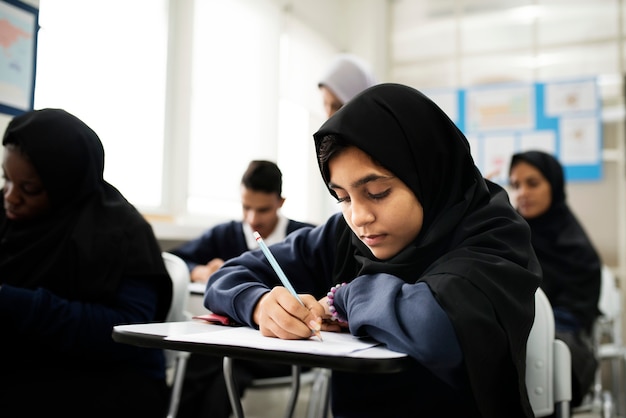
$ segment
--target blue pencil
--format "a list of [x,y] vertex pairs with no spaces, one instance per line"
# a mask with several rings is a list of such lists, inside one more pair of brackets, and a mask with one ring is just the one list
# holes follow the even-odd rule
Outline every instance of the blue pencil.
[[[267,259],[279,278],[285,288],[287,288],[292,295],[297,299],[302,306],[305,306],[303,302],[293,287],[285,274],[275,258],[264,241],[260,234],[256,231],[254,231],[253,235]],[[322,339],[321,334],[319,329],[313,329],[313,331],[320,340]]]

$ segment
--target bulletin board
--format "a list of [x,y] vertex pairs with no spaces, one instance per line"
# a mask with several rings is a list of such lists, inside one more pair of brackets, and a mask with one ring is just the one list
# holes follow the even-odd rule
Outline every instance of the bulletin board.
[[470,144],[472,156],[483,175],[501,184],[508,182],[508,169],[511,157],[514,153],[529,150],[542,150],[555,156],[563,165],[567,181],[593,181],[602,179],[602,135],[601,104],[597,80],[593,78],[557,81],[542,83],[485,85],[463,89],[439,89],[422,91],[444,110],[466,136]]
[[0,113],[16,115],[33,109],[36,66],[38,19],[38,9],[16,0],[0,0]]

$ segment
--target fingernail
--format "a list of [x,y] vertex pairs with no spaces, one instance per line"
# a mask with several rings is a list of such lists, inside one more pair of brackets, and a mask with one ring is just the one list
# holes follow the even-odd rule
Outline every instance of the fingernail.
[[312,330],[320,330],[321,326],[320,322],[322,321],[318,320],[310,320],[309,325]]

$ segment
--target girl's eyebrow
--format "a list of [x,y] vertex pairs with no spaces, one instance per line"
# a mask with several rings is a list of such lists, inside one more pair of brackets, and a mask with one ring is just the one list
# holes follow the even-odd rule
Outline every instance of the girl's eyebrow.
[[[377,174],[369,174],[357,180],[350,185],[353,188],[359,187],[373,181],[392,179],[394,176],[389,176]],[[328,188],[333,189],[339,188],[344,189],[342,187],[333,183],[334,182],[328,182]]]

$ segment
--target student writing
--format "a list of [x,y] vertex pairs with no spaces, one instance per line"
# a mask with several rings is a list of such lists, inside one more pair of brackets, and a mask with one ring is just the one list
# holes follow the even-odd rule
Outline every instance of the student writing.
[[210,279],[205,298],[205,307],[260,330],[263,335],[288,339],[311,338],[309,322],[319,316],[324,317],[323,330],[371,336],[393,350],[409,354],[416,361],[408,371],[389,375],[354,374],[332,371],[332,412],[335,417],[406,416],[533,417],[525,385],[525,349],[534,314],[534,294],[541,279],[539,265],[532,249],[528,225],[510,204],[504,189],[482,178],[472,159],[467,140],[439,107],[414,88],[394,84],[380,84],[362,92],[336,112],[313,136],[322,178],[342,210],[317,228],[297,231],[270,249],[306,305],[302,306],[279,282],[261,251],[248,252],[225,263]]

